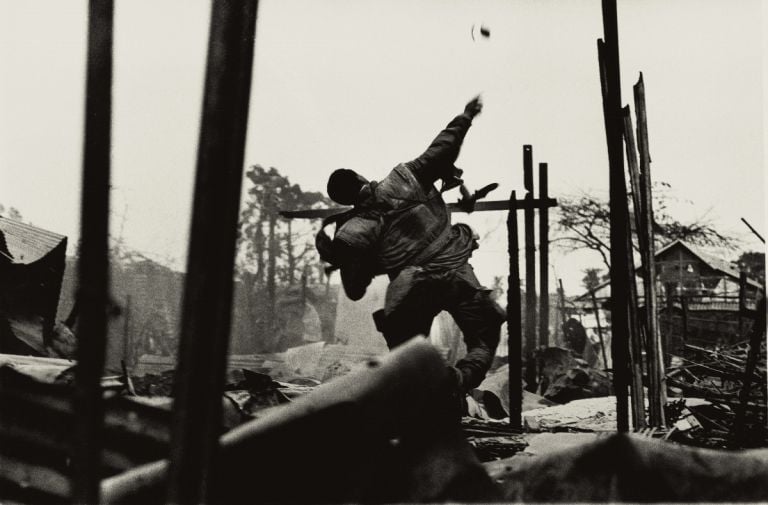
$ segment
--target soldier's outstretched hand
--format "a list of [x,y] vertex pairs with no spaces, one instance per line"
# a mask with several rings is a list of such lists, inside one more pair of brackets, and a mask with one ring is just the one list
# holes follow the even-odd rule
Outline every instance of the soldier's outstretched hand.
[[473,118],[477,115],[482,111],[483,105],[480,95],[478,95],[471,100],[466,104],[464,112],[468,115]]

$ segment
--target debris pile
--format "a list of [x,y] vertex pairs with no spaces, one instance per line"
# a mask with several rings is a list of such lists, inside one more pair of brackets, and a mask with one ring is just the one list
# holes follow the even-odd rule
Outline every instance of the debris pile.
[[560,404],[580,399],[606,396],[610,394],[610,380],[606,372],[590,367],[587,362],[579,357],[571,350],[558,347],[549,347],[536,352],[539,365],[539,392],[544,398]]
[[[671,392],[683,396],[699,397],[708,401],[710,405],[696,407],[693,412],[704,428],[703,432],[692,431],[690,442],[703,444],[707,446],[730,446],[729,441],[734,430],[735,414],[740,402],[739,396],[742,390],[747,366],[748,342],[741,342],[734,345],[709,349],[689,344],[685,345],[685,354],[675,365],[668,369],[667,380]],[[738,445],[756,447],[768,444],[768,412],[766,399],[768,379],[766,372],[766,348],[763,340],[758,355],[758,361],[752,377],[751,386],[746,404],[744,432],[740,438]]]
[[[71,471],[69,455],[76,419],[71,403],[72,393],[72,362],[68,360],[4,355],[0,355],[0,500],[24,503],[52,503],[67,502],[71,493],[69,476]],[[167,456],[170,437],[169,423],[171,412],[167,405],[158,405],[138,398],[120,395],[124,384],[115,378],[103,378],[102,383],[105,409],[102,466],[102,473],[105,477],[118,474],[142,464]]]

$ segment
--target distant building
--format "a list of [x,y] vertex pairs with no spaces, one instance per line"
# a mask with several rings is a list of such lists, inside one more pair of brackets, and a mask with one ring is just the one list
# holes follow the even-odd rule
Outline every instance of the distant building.
[[[740,287],[740,273],[726,261],[702,252],[681,240],[676,240],[656,253],[657,284],[664,289],[663,294],[672,297],[686,297],[701,310],[738,310],[738,299]],[[761,287],[760,283],[747,277],[746,292],[748,304],[753,310],[756,296]]]
[[[681,240],[676,240],[657,251],[655,255],[656,283],[660,313],[661,330],[672,337],[671,346],[676,347],[683,340],[696,340],[706,343],[721,341],[730,342],[741,339],[746,325],[740,323],[740,272],[726,261],[703,252]],[[591,292],[588,291],[572,299],[573,307],[587,329],[594,331],[596,326]],[[610,296],[610,282],[603,282],[594,291],[604,332],[610,329],[610,315],[606,303]],[[757,295],[763,285],[751,278],[746,278],[744,308],[747,312],[755,310]],[[638,304],[642,310],[645,304],[642,277],[642,268],[637,268]]]

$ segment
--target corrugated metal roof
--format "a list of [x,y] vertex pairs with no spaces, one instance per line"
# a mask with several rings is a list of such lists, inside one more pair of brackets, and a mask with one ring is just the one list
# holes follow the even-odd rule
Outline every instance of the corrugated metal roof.
[[5,243],[14,263],[23,264],[30,264],[40,259],[66,239],[65,236],[15,220],[0,216],[0,231],[4,233]]

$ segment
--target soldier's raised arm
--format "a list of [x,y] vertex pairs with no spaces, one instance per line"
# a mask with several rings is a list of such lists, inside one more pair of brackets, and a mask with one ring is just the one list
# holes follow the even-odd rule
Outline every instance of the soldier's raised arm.
[[431,185],[439,179],[455,177],[457,173],[454,164],[457,158],[465,136],[474,118],[482,111],[483,105],[480,96],[476,96],[466,104],[463,113],[457,116],[441,131],[422,155],[407,164],[411,169],[416,177],[425,185]]

